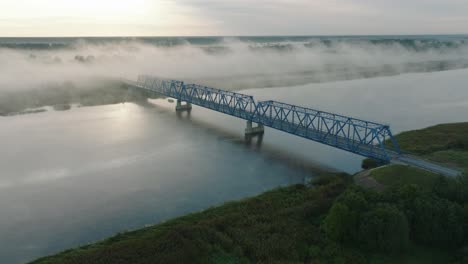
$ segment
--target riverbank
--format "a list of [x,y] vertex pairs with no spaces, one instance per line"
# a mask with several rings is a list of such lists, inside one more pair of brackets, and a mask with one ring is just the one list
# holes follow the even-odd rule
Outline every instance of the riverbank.
[[9,116],[38,113],[44,112],[53,109],[57,111],[62,111],[69,110],[72,105],[83,106],[93,106],[113,104],[128,102],[144,102],[148,97],[156,99],[155,95],[150,95],[135,91],[129,92],[127,86],[119,81],[106,79],[95,79],[78,84],[72,82],[56,83],[51,83],[35,89],[31,89],[12,91],[3,91],[0,95],[0,116]]
[[[298,185],[277,189],[252,198],[230,203],[139,230],[120,234],[100,242],[32,262],[41,264],[64,263],[370,263],[465,263],[468,259],[468,182],[467,177],[448,178],[400,165],[392,165],[372,169],[368,175],[380,184],[383,189],[364,188],[355,184],[351,176],[344,174],[330,174],[319,177],[313,181],[314,188]],[[437,126],[425,129],[402,133],[396,137],[404,151],[424,149],[421,154],[436,161],[452,164],[465,168],[463,158],[467,151],[467,122]]]

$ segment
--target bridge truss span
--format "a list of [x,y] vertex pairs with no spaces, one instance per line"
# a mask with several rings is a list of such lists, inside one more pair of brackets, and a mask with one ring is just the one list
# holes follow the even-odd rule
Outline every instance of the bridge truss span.
[[185,84],[180,81],[162,79],[150,76],[144,76],[139,76],[136,85],[139,87],[149,91],[158,93],[165,96],[174,98],[178,100],[197,105],[240,118],[248,120],[251,119],[256,108],[256,104],[252,96],[195,84]]
[[252,96],[218,89],[194,84],[187,84],[180,99],[200,106],[201,106],[220,112],[247,120],[251,119],[256,107],[255,101]]
[[170,97],[174,98],[178,98],[182,92],[184,85],[182,81],[171,80],[167,79],[163,79],[151,76],[143,75],[139,75],[137,82],[137,86],[144,89],[149,91],[154,92]]
[[[247,121],[246,135],[263,134],[263,126],[274,128],[285,132],[344,150],[367,157],[385,161],[389,161],[399,155],[400,151],[398,145],[391,132],[389,126],[359,119],[275,101],[266,101],[256,102],[252,96],[194,84],[186,84],[181,81],[166,79],[145,75],[140,75],[137,82],[125,81],[128,85],[177,99],[178,104],[176,109],[185,110],[191,109],[191,103],[200,106],[243,119]],[[258,123],[259,127],[252,127],[252,122]],[[181,105],[182,100],[187,103],[186,108]]]
[[[390,160],[395,151],[399,153],[399,148],[397,143],[394,139],[389,126],[345,116],[298,106],[275,101],[263,101],[257,103],[257,110],[253,119],[254,122],[315,141],[361,155],[374,158],[381,160]],[[388,138],[392,142],[394,151],[389,151],[384,143]]]

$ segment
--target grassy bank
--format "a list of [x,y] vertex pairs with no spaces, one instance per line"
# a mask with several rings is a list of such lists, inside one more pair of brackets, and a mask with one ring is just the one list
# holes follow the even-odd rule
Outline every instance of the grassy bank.
[[442,151],[456,150],[463,151],[468,151],[468,122],[464,123],[442,124],[418,130],[409,131],[398,134],[396,138],[400,146],[403,151],[421,155],[425,155],[429,156]]
[[[464,171],[468,171],[468,123],[454,123],[452,124],[443,124],[422,129],[404,132],[395,136],[402,150],[402,151],[418,155],[430,160],[449,166],[455,167]],[[394,186],[404,184],[415,184],[427,188],[431,187],[440,177],[439,175],[415,168],[398,165],[393,165],[375,169],[370,172],[370,176],[382,184],[389,186]],[[363,163],[369,164],[373,164],[368,160]]]
[[[468,263],[468,177],[448,178],[405,166],[391,166],[373,169],[369,175],[386,187],[381,191],[354,185],[351,176],[340,174],[325,175],[314,180],[313,187],[298,185],[277,189],[252,198],[230,203],[139,230],[121,234],[98,243],[68,251],[32,262],[36,264],[75,263],[226,263]],[[437,126],[423,130],[407,132],[397,136],[403,149],[422,154],[428,157],[452,164],[462,165],[467,162],[463,158],[466,152],[467,123]],[[419,140],[423,136],[427,142]]]

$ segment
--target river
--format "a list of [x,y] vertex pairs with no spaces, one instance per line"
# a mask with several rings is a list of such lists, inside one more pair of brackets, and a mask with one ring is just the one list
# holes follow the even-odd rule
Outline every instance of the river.
[[[162,99],[151,101],[148,105],[124,104],[77,108],[61,112],[50,111],[43,113],[0,118],[0,134],[2,150],[0,154],[0,263],[22,263],[38,257],[99,240],[119,232],[138,228],[229,201],[248,197],[281,186],[302,182],[325,170],[344,171],[350,173],[359,171],[362,157],[267,128],[263,140],[246,144],[243,139],[244,121],[195,106],[190,114],[175,114],[174,103]],[[397,76],[268,89],[253,89],[242,91],[259,99],[273,99],[390,124],[394,132],[420,128],[441,123],[468,121],[468,70],[454,70],[437,73],[409,74]]]

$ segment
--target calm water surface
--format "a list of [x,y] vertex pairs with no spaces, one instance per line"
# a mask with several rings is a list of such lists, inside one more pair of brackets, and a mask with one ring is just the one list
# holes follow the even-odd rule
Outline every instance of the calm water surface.
[[[20,263],[68,248],[98,240],[124,230],[133,229],[232,200],[254,195],[279,186],[302,182],[322,170],[337,170],[353,173],[359,170],[361,157],[318,144],[268,128],[261,144],[255,141],[249,146],[243,140],[244,121],[197,107],[191,113],[179,116],[173,111],[174,105],[164,100],[152,101],[153,106],[126,104],[72,109],[65,112],[53,112],[4,118],[0,118],[0,134],[2,149],[0,153],[0,263]],[[414,74],[383,78],[270,89],[258,89],[243,91],[262,99],[275,99],[291,103],[352,115],[357,117],[390,123],[395,132],[447,122],[468,121],[468,70],[430,74]]]

